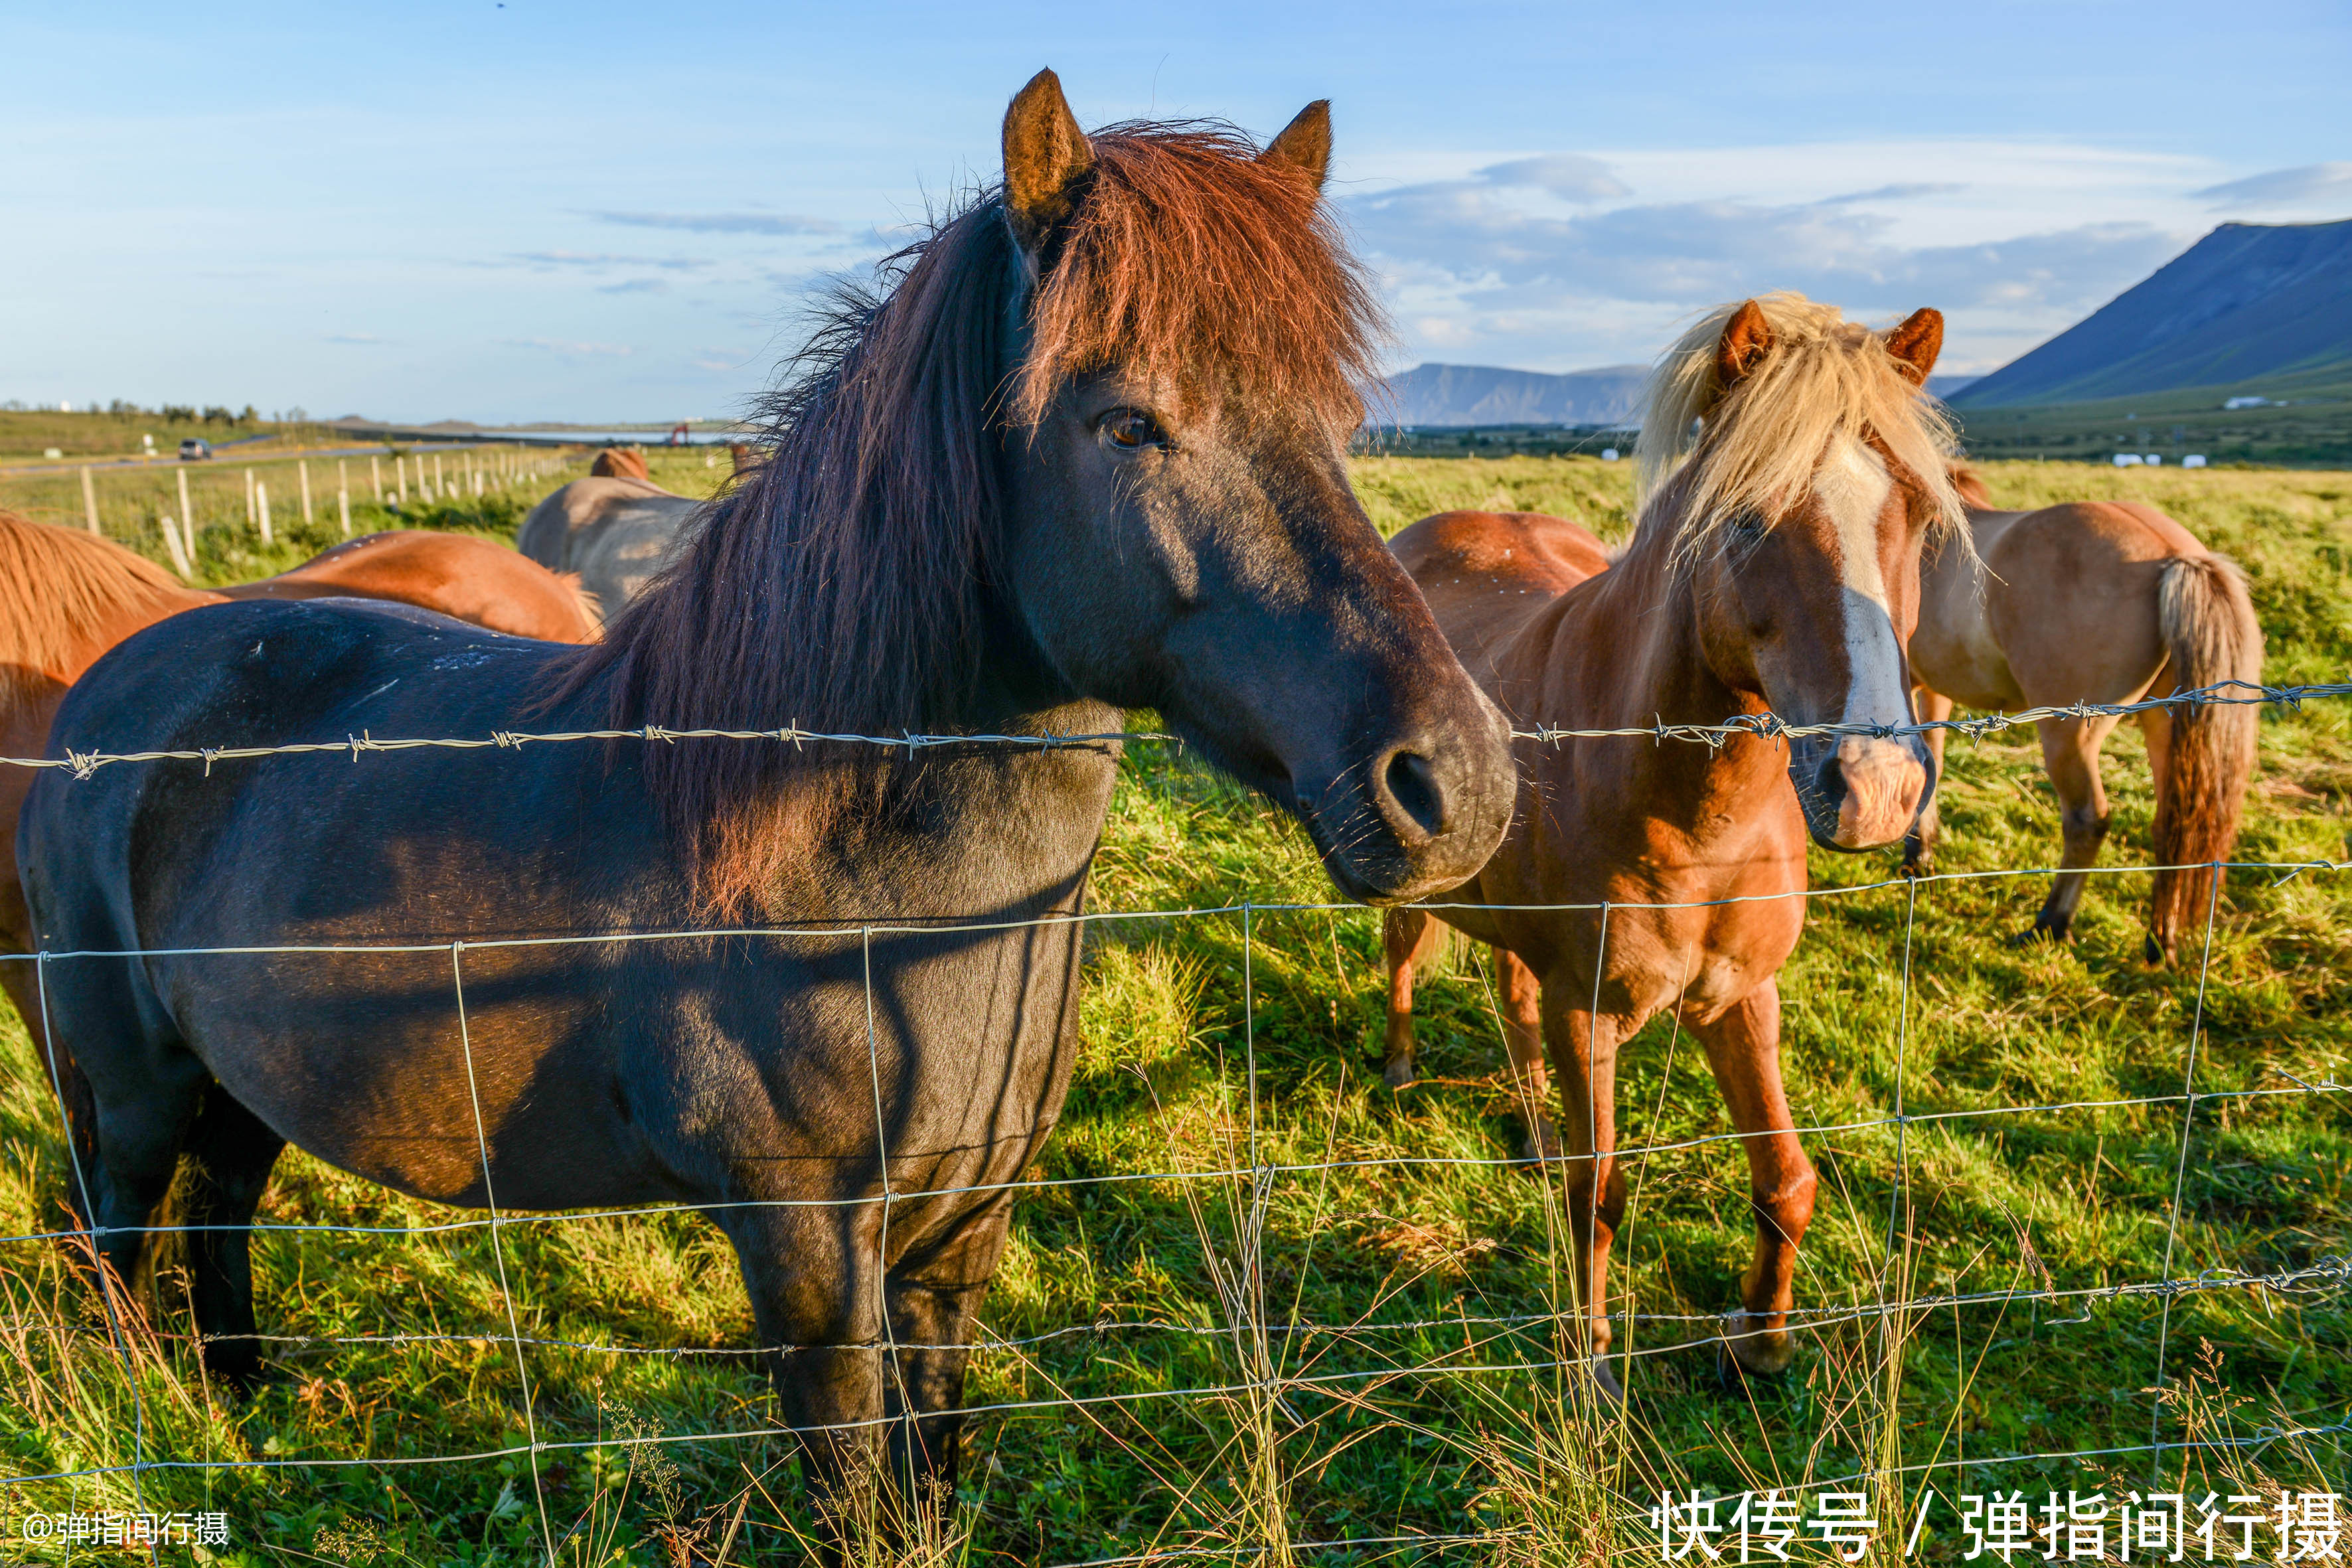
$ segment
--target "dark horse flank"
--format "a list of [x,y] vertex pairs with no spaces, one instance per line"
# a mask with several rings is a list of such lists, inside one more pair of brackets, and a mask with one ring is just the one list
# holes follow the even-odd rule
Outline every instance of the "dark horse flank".
[[[1054,1127],[1073,1061],[1080,907],[1118,765],[1116,743],[907,749],[634,740],[333,763],[294,757],[45,773],[26,811],[21,852],[40,942],[51,953],[345,943],[366,951],[58,958],[44,964],[48,1016],[97,1106],[73,1197],[127,1279],[159,1202],[187,1233],[193,1305],[212,1366],[236,1379],[257,1372],[246,1226],[283,1143],[423,1198],[511,1211],[668,1202],[704,1205],[735,1244],[785,1416],[820,1487],[882,1457],[932,1498],[951,1476],[966,1341],[1009,1222],[1014,1182]],[[777,412],[772,459],[714,512],[667,574],[583,650],[501,637],[426,614],[341,604],[243,604],[188,613],[126,642],[71,692],[51,744],[116,750],[337,738],[657,724],[988,735],[1101,733],[1140,705],[1299,816],[1345,893],[1381,904],[1425,896],[1475,873],[1497,843],[1515,795],[1505,731],[1351,496],[1342,461],[1373,323],[1367,295],[1320,203],[1328,119],[1316,104],[1262,153],[1226,130],[1141,125],[1081,134],[1049,72],[1016,98],[1005,121],[1005,180],[905,254],[881,296],[845,304]],[[720,925],[729,935],[604,940]]]

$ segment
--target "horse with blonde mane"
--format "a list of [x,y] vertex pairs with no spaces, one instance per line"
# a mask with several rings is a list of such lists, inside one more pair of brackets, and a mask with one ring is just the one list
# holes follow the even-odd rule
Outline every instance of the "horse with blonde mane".
[[[573,577],[561,577],[497,544],[467,536],[414,531],[382,532],[345,542],[284,574],[217,590],[188,589],[162,567],[103,538],[0,512],[0,757],[41,757],[58,706],[71,684],[104,653],[141,629],[186,610],[243,599],[373,598],[414,605],[517,637],[581,644],[600,636],[600,620]],[[16,826],[37,771],[0,763],[0,954],[30,952],[35,942],[16,873]],[[0,984],[37,1035],[37,1009],[29,965],[0,962]]]
[[[1794,724],[1902,725],[1912,718],[1903,645],[1917,611],[1922,544],[1960,520],[1947,466],[1948,430],[1921,388],[1941,346],[1942,317],[1925,309],[1881,336],[1801,296],[1779,293],[1713,311],[1669,351],[1652,378],[1640,451],[1643,500],[1632,540],[1615,565],[1584,528],[1539,514],[1445,513],[1415,522],[1392,542],[1465,666],[1520,731],[1720,724],[1769,711]],[[1613,1397],[1606,1265],[1626,1204],[1612,1095],[1618,1050],[1652,1016],[1673,1010],[1701,1041],[1749,1160],[1757,1247],[1724,1340],[1738,1368],[1770,1374],[1788,1367],[1795,1256],[1812,1213],[1815,1176],[1797,1137],[1780,1078],[1778,974],[1803,924],[1807,841],[1850,853],[1899,841],[1933,790],[1934,759],[1917,736],[1732,737],[1713,747],[1643,734],[1517,743],[1520,786],[1511,828],[1495,858],[1456,894],[1387,915],[1389,1081],[1411,1081],[1412,973],[1446,924],[1495,948],[1507,1049],[1538,1156],[1563,1145],[1576,1284],[1595,1383]],[[1557,1133],[1543,1120],[1546,1050],[1564,1103]]]
[[[1908,645],[1922,719],[1947,720],[1957,703],[1991,710],[2046,706],[2122,704],[2231,681],[2260,685],[2263,641],[2242,572],[2157,508],[2136,502],[2071,502],[2026,511],[1995,510],[1979,475],[1961,468],[1953,476],[1967,506],[1969,539],[1931,552],[1923,568],[1920,621]],[[2143,955],[2151,965],[2171,961],[2186,924],[2204,918],[2234,844],[2257,745],[2258,709],[2240,702],[2149,710],[2139,716],[2158,797],[2152,831],[2156,860]],[[2037,725],[2046,772],[2061,803],[2062,867],[2028,936],[2065,941],[2110,823],[2098,758],[2116,717],[2043,719]],[[1906,843],[1906,870],[1925,873],[1938,838],[1939,816],[1931,804]],[[1928,742],[1940,764],[1945,732],[1934,731]]]

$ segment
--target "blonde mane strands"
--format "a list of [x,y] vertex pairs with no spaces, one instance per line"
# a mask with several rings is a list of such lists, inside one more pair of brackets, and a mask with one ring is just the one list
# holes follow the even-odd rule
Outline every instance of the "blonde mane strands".
[[39,524],[13,512],[0,510],[0,597],[10,608],[0,619],[0,702],[14,703],[23,688],[66,668],[77,657],[89,628],[117,618],[125,609],[141,610],[188,590],[163,568],[115,543],[88,533]]
[[[1211,405],[1231,393],[1255,404],[1300,406],[1349,430],[1362,418],[1357,386],[1377,380],[1377,350],[1386,327],[1372,289],[1312,184],[1290,165],[1258,161],[1254,144],[1229,128],[1210,124],[1113,126],[1089,138],[1095,163],[1077,210],[1055,245],[1033,308],[1033,350],[1018,374],[1012,413],[1021,423],[1034,424],[1060,380],[1116,363]],[[1215,374],[1223,385],[1202,384],[1202,373]]]
[[[1949,469],[1956,448],[1953,427],[1938,403],[1903,375],[1877,333],[1845,319],[1837,309],[1792,292],[1774,292],[1755,299],[1772,331],[1772,346],[1751,373],[1726,395],[1717,373],[1717,347],[1739,303],[1718,307],[1696,324],[1664,355],[1647,384],[1637,457],[1640,531],[1673,527],[1675,556],[1685,564],[1702,556],[1732,516],[1750,509],[1769,518],[1806,492],[1833,440],[1874,436],[1937,508],[1938,531],[1960,529],[1965,514]],[[1658,504],[1669,479],[1679,476],[1678,506]]]

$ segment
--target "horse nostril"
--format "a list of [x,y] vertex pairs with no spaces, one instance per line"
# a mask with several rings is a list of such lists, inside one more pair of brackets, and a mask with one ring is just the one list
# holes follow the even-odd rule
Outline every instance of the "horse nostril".
[[1842,807],[1848,793],[1848,781],[1839,757],[1833,754],[1823,760],[1817,771],[1815,784],[1821,798],[1832,810]]
[[1433,838],[1444,830],[1446,801],[1429,759],[1412,752],[1401,751],[1391,755],[1382,778],[1389,795],[1402,815]]

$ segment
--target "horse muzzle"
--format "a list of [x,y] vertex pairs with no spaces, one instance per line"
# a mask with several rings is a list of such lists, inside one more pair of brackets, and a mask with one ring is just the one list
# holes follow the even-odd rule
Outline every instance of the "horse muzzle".
[[1477,873],[1501,843],[1516,802],[1517,776],[1499,716],[1486,707],[1474,724],[1454,725],[1390,745],[1357,766],[1328,772],[1323,781],[1302,779],[1293,805],[1339,890],[1349,899],[1379,906],[1410,901],[1459,884]]
[[1790,770],[1811,837],[1824,848],[1850,853],[1887,846],[1904,838],[1931,798],[1935,781],[1932,758],[1917,737],[1883,738],[1848,735],[1803,740],[1792,743]]

